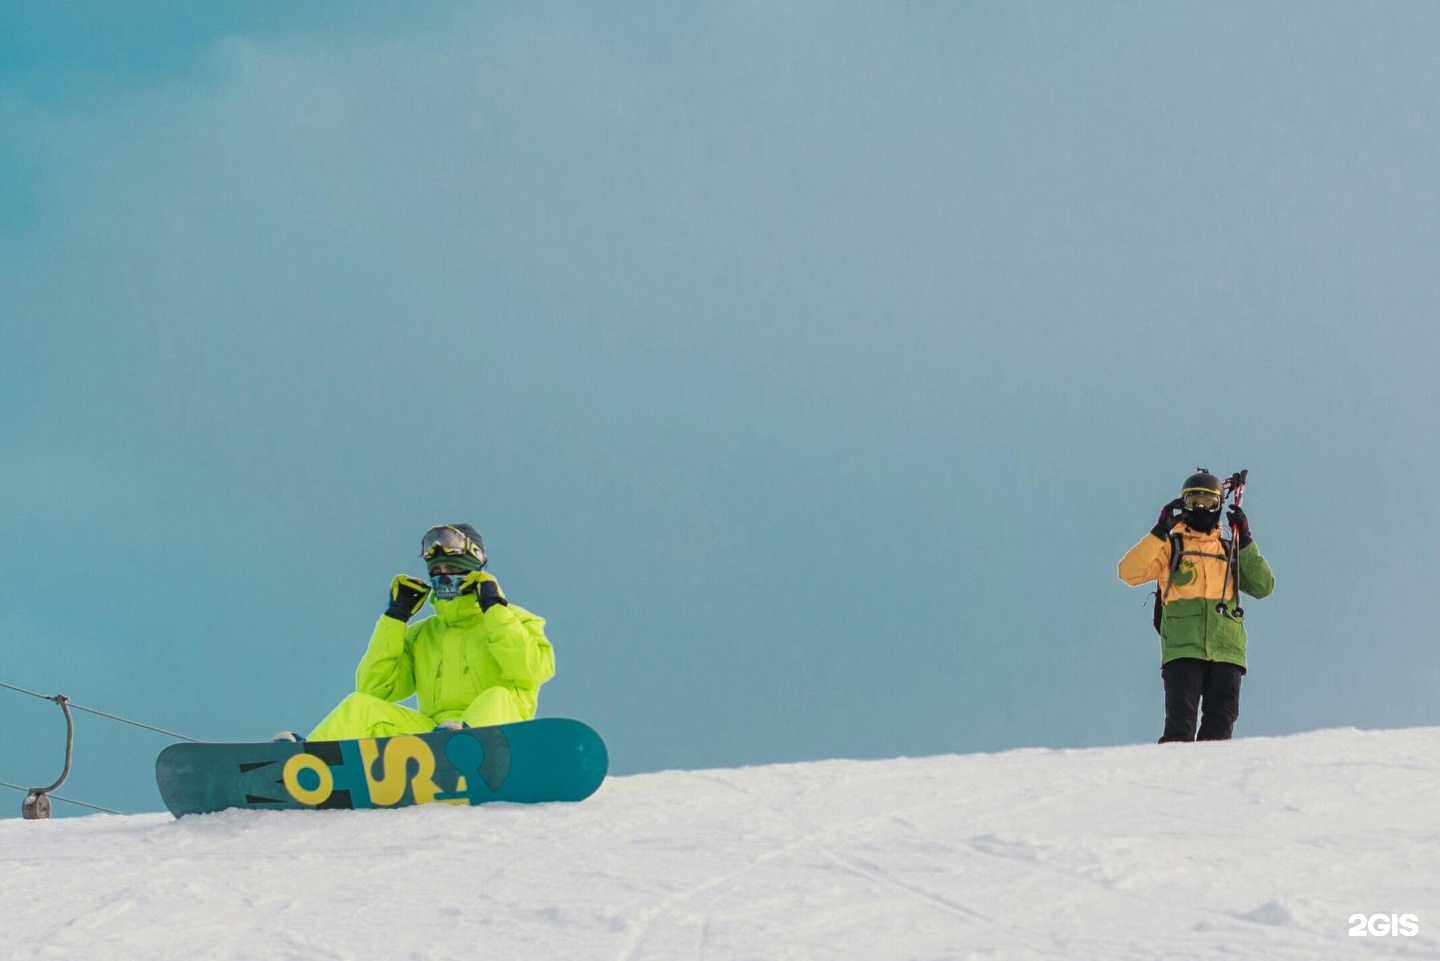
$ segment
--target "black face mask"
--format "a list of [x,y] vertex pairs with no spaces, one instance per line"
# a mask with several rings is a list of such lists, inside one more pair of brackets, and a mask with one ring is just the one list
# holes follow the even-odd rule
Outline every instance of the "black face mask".
[[1220,511],[1186,510],[1182,512],[1182,520],[1190,529],[1199,533],[1208,533],[1213,531],[1218,527],[1220,519]]

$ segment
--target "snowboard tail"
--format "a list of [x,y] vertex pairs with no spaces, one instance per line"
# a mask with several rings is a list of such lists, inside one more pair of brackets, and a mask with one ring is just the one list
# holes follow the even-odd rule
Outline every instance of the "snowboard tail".
[[581,722],[562,718],[545,718],[512,724],[358,740],[248,743],[190,743],[169,745],[156,761],[157,784],[165,804],[175,816],[237,808],[273,810],[390,808],[430,803],[473,805],[497,801],[524,803],[583,800],[600,787],[608,769],[608,753],[601,736]]

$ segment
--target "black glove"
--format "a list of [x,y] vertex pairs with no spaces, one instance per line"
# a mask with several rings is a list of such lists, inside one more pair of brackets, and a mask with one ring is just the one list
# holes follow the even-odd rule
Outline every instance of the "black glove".
[[1154,536],[1163,541],[1168,539],[1171,532],[1180,519],[1180,514],[1184,506],[1182,498],[1176,498],[1168,503],[1163,507],[1158,520],[1151,532]]
[[461,592],[474,591],[477,595],[478,602],[482,612],[486,612],[492,607],[497,604],[508,606],[508,602],[504,596],[495,578],[488,573],[476,571],[466,577],[461,586]]
[[1233,533],[1238,539],[1239,548],[1243,549],[1253,542],[1248,519],[1242,508],[1238,506],[1232,506],[1227,510],[1226,515]]
[[420,610],[431,590],[430,586],[418,579],[401,573],[393,579],[390,592],[390,603],[384,615],[405,623]]

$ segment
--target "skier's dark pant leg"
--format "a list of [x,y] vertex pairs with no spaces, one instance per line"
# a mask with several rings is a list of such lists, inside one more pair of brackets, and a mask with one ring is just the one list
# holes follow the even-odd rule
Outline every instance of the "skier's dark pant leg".
[[1165,691],[1166,724],[1159,743],[1196,740],[1196,723],[1203,697],[1203,720],[1200,726],[1198,740],[1218,740],[1229,739],[1239,714],[1240,683],[1243,670],[1235,665],[1192,658],[1179,658],[1166,663],[1162,668]]
[[1180,658],[1165,663],[1161,669],[1165,692],[1165,726],[1158,743],[1194,740],[1200,700],[1203,692],[1206,662],[1200,659]]
[[1243,669],[1230,663],[1212,663],[1209,667],[1204,683],[1202,717],[1197,740],[1226,740],[1231,738],[1234,723],[1238,719],[1241,681]]

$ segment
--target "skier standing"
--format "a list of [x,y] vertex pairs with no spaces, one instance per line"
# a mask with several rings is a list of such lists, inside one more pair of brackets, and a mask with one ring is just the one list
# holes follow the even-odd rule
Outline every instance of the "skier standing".
[[[469,524],[435,526],[422,537],[421,556],[427,564],[430,584],[401,573],[392,580],[389,605],[376,626],[357,669],[356,692],[345,698],[309,735],[310,739],[329,740],[422,733],[438,728],[478,727],[528,720],[535,716],[539,687],[554,675],[553,649],[543,633],[544,619],[508,602],[493,575],[483,572],[487,559],[480,534]],[[436,615],[409,624],[429,597]],[[417,694],[418,712],[396,703]]]
[[[1120,579],[1133,586],[1156,581],[1166,722],[1159,743],[1196,740],[1196,718],[1204,702],[1198,740],[1228,740],[1239,714],[1241,677],[1246,673],[1246,634],[1239,602],[1239,592],[1261,599],[1273,591],[1274,575],[1254,543],[1247,517],[1237,501],[1226,513],[1233,538],[1221,537],[1220,516],[1227,485],[1203,469],[1186,480],[1180,497],[1166,504],[1151,532],[1126,554],[1117,567]],[[1243,474],[1226,483],[1243,482]]]

